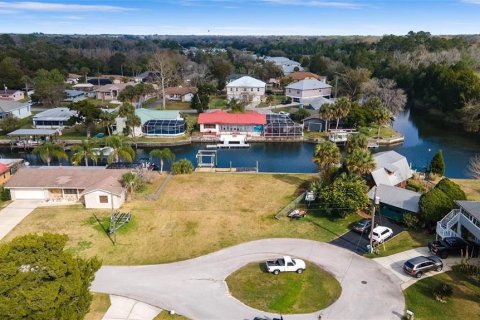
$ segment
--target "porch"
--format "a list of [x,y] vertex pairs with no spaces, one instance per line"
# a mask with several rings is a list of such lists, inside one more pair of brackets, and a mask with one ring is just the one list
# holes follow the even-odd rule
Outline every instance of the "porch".
[[436,230],[437,236],[442,239],[446,237],[458,237],[473,241],[480,244],[480,202],[470,201],[457,201],[457,204],[461,207],[458,209],[454,209],[441,220],[437,222]]

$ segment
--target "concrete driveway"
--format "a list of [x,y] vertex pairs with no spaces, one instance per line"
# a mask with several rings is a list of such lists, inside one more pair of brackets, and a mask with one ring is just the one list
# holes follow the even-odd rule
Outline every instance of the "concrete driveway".
[[[320,314],[325,319],[400,319],[403,313],[405,303],[399,280],[393,273],[376,262],[341,248],[328,244],[309,240],[291,239],[268,239],[245,243],[194,259],[168,264],[145,266],[104,266],[97,272],[95,280],[92,285],[92,291],[101,292],[122,296],[141,301],[165,310],[173,310],[192,319],[252,319],[258,316],[271,318],[278,315],[270,314],[248,307],[230,295],[225,279],[231,273],[249,263],[285,255],[290,255],[311,261],[332,273],[342,285],[342,293],[338,300],[328,308],[316,313],[284,316],[284,319],[318,319]],[[374,300],[375,307],[371,308]]]
[[5,237],[8,233],[39,205],[43,201],[39,200],[16,200],[0,211],[0,240]]

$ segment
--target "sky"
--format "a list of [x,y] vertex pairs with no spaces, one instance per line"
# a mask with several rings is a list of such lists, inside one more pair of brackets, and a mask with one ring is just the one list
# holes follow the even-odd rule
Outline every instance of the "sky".
[[97,1],[85,0],[0,1],[0,33],[26,33],[39,32],[53,34],[123,34],[146,35],[154,34],[165,35],[361,35],[405,34],[411,31],[427,31],[433,34],[480,34],[480,0],[382,0],[207,0],[114,0]]

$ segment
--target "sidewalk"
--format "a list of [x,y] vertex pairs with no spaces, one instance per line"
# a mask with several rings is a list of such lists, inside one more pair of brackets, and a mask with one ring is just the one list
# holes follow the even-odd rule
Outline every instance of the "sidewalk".
[[142,302],[120,296],[110,295],[111,304],[109,308],[102,319],[105,320],[152,320],[163,310],[156,307],[147,304]]
[[37,207],[43,200],[15,200],[6,207],[0,211],[0,240],[4,238],[8,233]]

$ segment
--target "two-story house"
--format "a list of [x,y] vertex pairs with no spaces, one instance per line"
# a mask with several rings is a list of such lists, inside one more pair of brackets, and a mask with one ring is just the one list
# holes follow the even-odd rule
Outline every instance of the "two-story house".
[[285,95],[291,98],[293,102],[305,104],[311,104],[313,100],[321,98],[328,98],[331,96],[332,86],[322,81],[315,79],[306,79],[300,81],[289,84],[286,88]]
[[264,101],[266,87],[266,83],[262,81],[249,76],[244,76],[227,84],[226,88],[227,92],[227,98],[230,102],[230,100],[235,99],[244,103],[259,102]]

